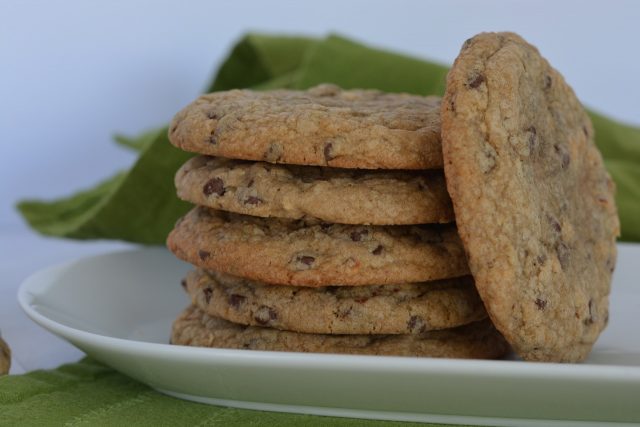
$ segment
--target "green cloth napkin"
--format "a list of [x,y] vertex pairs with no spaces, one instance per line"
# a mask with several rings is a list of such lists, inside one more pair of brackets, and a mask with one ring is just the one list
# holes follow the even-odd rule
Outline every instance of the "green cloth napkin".
[[[432,62],[371,48],[338,36],[330,36],[324,39],[272,36],[250,34],[240,40],[205,91],[227,90],[232,88],[251,87],[256,89],[285,88],[303,89],[324,82],[331,82],[346,88],[375,88],[386,91],[441,95],[444,90],[447,67]],[[122,172],[90,189],[64,199],[48,202],[27,200],[19,203],[18,208],[29,224],[43,234],[76,239],[116,239],[147,244],[164,244],[165,238],[177,219],[190,208],[176,198],[173,183],[174,172],[190,156],[169,145],[164,128],[148,132],[136,138],[117,136],[116,141],[124,146],[140,151],[140,157],[130,171]],[[594,112],[590,112],[596,130],[596,142],[603,154],[606,165],[617,185],[616,201],[622,224],[621,240],[640,241],[640,129],[619,123]]]
[[0,426],[65,426],[69,427],[90,426],[210,426],[232,427],[237,426],[307,426],[311,427],[334,426],[392,427],[433,426],[437,424],[423,424],[314,416],[238,409],[207,405],[176,399],[159,393],[150,388],[86,357],[79,363],[64,365],[53,371],[36,371],[20,376],[0,376]]

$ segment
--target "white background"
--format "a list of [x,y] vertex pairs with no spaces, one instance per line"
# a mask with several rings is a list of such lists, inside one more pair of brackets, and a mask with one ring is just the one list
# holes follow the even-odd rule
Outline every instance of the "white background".
[[463,41],[478,31],[515,30],[535,45],[568,80],[584,103],[617,118],[640,125],[640,1],[439,1],[217,1],[18,1],[0,1],[0,327],[13,348],[21,369],[56,366],[61,360],[71,360],[79,355],[30,323],[16,307],[14,293],[20,281],[32,271],[57,262],[122,246],[111,243],[78,243],[37,237],[26,228],[12,206],[20,197],[55,198],[89,186],[132,163],[134,155],[112,144],[111,135],[117,132],[133,134],[168,121],[175,112],[199,94],[236,39],[248,30],[316,35],[321,36],[334,31],[374,45],[450,64]]

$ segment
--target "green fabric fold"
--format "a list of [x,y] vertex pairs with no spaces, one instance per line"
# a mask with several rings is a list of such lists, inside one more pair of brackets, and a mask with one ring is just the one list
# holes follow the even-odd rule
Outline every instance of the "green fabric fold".
[[[331,82],[346,88],[374,88],[386,91],[442,95],[448,68],[443,65],[365,46],[359,43],[334,35],[321,40],[311,38],[249,34],[238,41],[208,87],[207,91],[249,87],[257,89],[292,88],[302,89],[324,82]],[[188,207],[177,200],[172,182],[176,169],[190,156],[170,147],[164,135],[155,130],[133,138],[118,135],[115,142],[141,152],[140,157],[131,170],[117,175],[88,190],[67,198],[50,202],[26,201],[18,203],[18,208],[29,224],[36,230],[44,234],[61,237],[84,239],[115,239],[150,244],[163,244],[166,236],[174,223]],[[640,129],[619,123],[600,114],[590,112],[596,132],[596,142],[603,154],[608,169],[617,184],[617,203],[622,225],[622,241],[640,241]]]
[[190,209],[190,205],[179,200],[175,194],[173,178],[176,171],[191,155],[175,148],[169,144],[166,127],[154,132],[152,137],[145,133],[139,140],[129,145],[142,148],[140,156],[135,164],[128,172],[119,174],[103,182],[94,188],[55,202],[23,201],[18,204],[18,208],[30,225],[44,234],[79,239],[115,239],[146,244],[163,244],[166,236],[178,218]]
[[65,365],[50,371],[35,371],[19,376],[0,376],[0,426],[71,426],[75,427],[84,426],[232,426],[307,426],[311,427],[332,426],[372,426],[387,427],[436,426],[436,424],[424,424],[314,416],[236,409],[195,403],[166,396],[89,358],[76,363]]
[[256,87],[266,82],[291,73],[299,67],[307,51],[319,42],[313,38],[300,37],[248,34],[239,41],[233,48],[230,54],[220,67],[216,75],[205,91],[205,93],[240,88]]

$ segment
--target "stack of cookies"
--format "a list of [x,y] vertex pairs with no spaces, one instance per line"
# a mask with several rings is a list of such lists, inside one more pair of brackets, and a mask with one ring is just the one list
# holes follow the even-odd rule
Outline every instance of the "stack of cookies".
[[342,90],[332,85],[323,85],[304,91],[257,92],[238,90],[204,95],[176,115],[170,130],[170,141],[179,148],[200,154],[184,164],[175,177],[179,197],[198,205],[175,225],[167,244],[176,255],[195,266],[182,283],[193,304],[175,321],[172,333],[173,344],[265,350],[413,356],[495,358],[504,355],[508,345],[493,326],[475,288],[455,225],[453,210],[444,179],[440,133],[440,98],[362,90]]
[[179,197],[199,205],[179,222],[167,241],[172,252],[197,267],[183,282],[194,304],[174,323],[172,341],[177,344],[271,350],[485,358],[502,356],[509,345],[525,360],[571,362],[584,360],[608,321],[611,279],[616,260],[616,237],[619,233],[613,185],[594,142],[594,130],[588,115],[561,75],[528,43],[513,33],[485,33],[466,41],[448,76],[444,99],[358,90],[343,91],[328,84],[305,91],[233,91],[202,96],[176,116],[169,133],[173,145],[203,155],[187,162],[176,176]]

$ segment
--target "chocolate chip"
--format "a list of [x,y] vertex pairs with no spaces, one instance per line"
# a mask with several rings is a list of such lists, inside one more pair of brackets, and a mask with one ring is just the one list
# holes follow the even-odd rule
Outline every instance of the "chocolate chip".
[[368,235],[368,230],[364,229],[362,230],[354,231],[350,233],[350,237],[352,241],[357,242],[361,241],[363,237],[364,236]]
[[315,257],[307,255],[302,254],[298,254],[292,259],[293,267],[297,270],[307,270],[312,268],[315,261]]
[[427,327],[424,320],[421,316],[415,315],[412,315],[407,323],[407,327],[411,333],[419,332],[422,333],[426,331]]
[[331,228],[333,224],[329,223],[322,222],[321,224],[320,222],[320,227],[323,232],[327,232]]
[[339,309],[334,311],[334,315],[338,318],[343,320],[347,318],[352,312],[352,307],[349,307],[345,309]]
[[588,311],[589,315],[588,318],[585,318],[584,323],[586,325],[590,325],[594,323],[597,319],[597,313],[594,302],[591,298],[588,303]]
[[614,272],[615,268],[615,262],[613,258],[612,257],[608,257],[606,261],[606,266],[609,272],[612,273]]
[[210,110],[207,114],[208,119],[213,120],[214,120],[218,118],[218,116],[215,112],[211,111]]
[[564,242],[560,241],[555,246],[556,253],[562,269],[564,270],[568,267],[570,255],[570,249]]
[[547,305],[547,301],[539,298],[538,297],[535,301],[536,307],[537,305],[538,310],[544,311]]
[[213,292],[214,291],[210,288],[204,288],[203,291],[204,296],[206,304],[209,304],[211,300]]
[[247,187],[252,187],[254,184],[254,179],[252,179],[248,182]]
[[382,245],[378,245],[372,252],[372,254],[376,255],[380,255],[383,251],[383,247]]
[[325,160],[328,164],[329,161],[334,159],[333,152],[332,154],[333,147],[333,143],[329,142],[327,143],[326,143],[323,150]]
[[253,205],[257,205],[263,203],[263,200],[257,197],[253,196],[249,196],[244,200],[244,204]]
[[547,89],[549,89],[551,87],[552,83],[552,79],[550,75],[546,75],[545,78],[545,84],[544,88]]
[[204,261],[210,257],[210,252],[203,250],[199,250],[198,253],[199,258],[203,261]]
[[529,136],[528,141],[530,153],[533,153],[534,150],[537,144],[536,145],[537,139],[537,131],[535,127],[534,126],[531,126],[525,130],[529,133]]
[[471,88],[475,89],[479,87],[484,81],[485,83],[485,78],[483,74],[481,74],[471,75],[467,82],[467,85]]
[[277,319],[277,312],[270,307],[264,305],[259,307],[255,313],[254,318],[257,323],[261,325],[266,325]]
[[357,298],[353,300],[357,303],[363,304],[367,302],[369,298],[363,297],[361,298]]
[[566,169],[569,166],[570,162],[570,155],[565,147],[561,145],[555,143],[554,148],[556,152],[560,157],[561,161],[561,165],[562,169]]
[[220,178],[216,177],[207,181],[203,187],[202,192],[207,196],[214,194],[221,196],[225,194],[226,190],[224,186],[224,181]]
[[238,308],[245,302],[246,298],[245,296],[237,294],[230,294],[228,300],[229,304],[233,307],[237,309]]
[[185,279],[182,279],[180,283],[183,289],[186,289],[187,287],[187,283]]
[[536,259],[539,266],[545,263],[547,259],[546,255],[544,254],[540,254],[542,255],[538,255]]
[[313,264],[315,260],[315,258],[310,256],[301,256],[297,259],[302,263],[309,266]]
[[549,223],[553,230],[557,233],[561,233],[562,230],[561,225],[557,220],[557,219],[550,215],[547,215],[547,219]]

